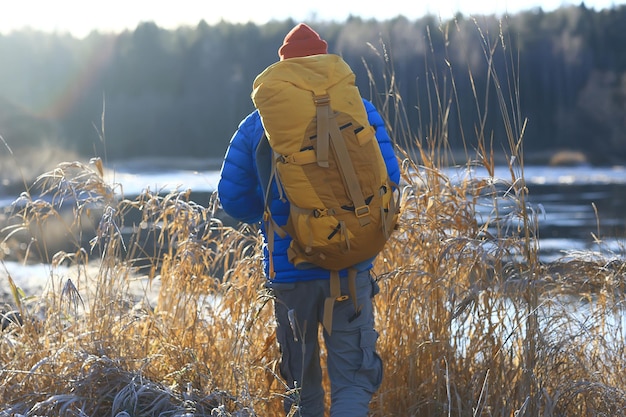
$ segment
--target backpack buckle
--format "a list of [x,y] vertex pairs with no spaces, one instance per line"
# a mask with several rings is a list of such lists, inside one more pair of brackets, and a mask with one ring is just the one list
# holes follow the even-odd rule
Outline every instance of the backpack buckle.
[[313,211],[313,215],[316,219],[317,218],[328,216],[332,216],[336,214],[336,213],[335,209],[331,208],[326,208],[328,209],[314,209]]
[[370,211],[369,206],[365,205],[360,207],[355,208],[355,214],[357,218],[361,218],[366,216],[370,214]]
[[329,104],[330,102],[330,98],[328,94],[324,94],[326,95],[317,95],[313,97],[313,100],[316,106],[324,106]]

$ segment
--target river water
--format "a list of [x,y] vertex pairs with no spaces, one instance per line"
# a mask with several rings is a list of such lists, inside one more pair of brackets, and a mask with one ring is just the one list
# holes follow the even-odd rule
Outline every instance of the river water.
[[[626,167],[596,167],[588,166],[566,167],[526,166],[523,173],[524,180],[528,189],[527,206],[537,214],[540,257],[545,261],[550,261],[572,252],[587,251],[599,252],[609,257],[626,257]],[[449,178],[471,176],[475,178],[483,178],[489,176],[485,170],[477,169],[469,173],[467,169],[450,169]],[[494,176],[507,182],[511,183],[511,175],[508,168],[501,167],[495,169]]]
[[[565,167],[529,166],[524,168],[524,178],[529,191],[527,204],[538,214],[540,257],[545,261],[553,260],[573,251],[598,251],[609,257],[625,257],[626,239],[626,167],[597,167],[587,166]],[[196,203],[206,204],[219,179],[219,170],[175,169],[146,169],[131,165],[118,165],[115,170],[107,173],[105,179],[112,184],[118,184],[126,197],[131,197],[148,188],[166,193],[172,191],[189,189],[193,191],[193,198]],[[445,173],[453,180],[463,177],[482,178],[489,175],[479,168],[469,171],[465,168],[451,168]],[[511,176],[507,167],[500,167],[495,170],[495,177],[510,181]],[[0,195],[0,207],[9,206],[17,196]]]
[[[529,190],[528,205],[538,214],[540,255],[547,262],[572,251],[599,251],[609,255],[624,256],[626,243],[626,167],[600,167],[586,166],[566,167],[526,166],[523,173],[525,182]],[[200,199],[195,202],[202,204],[208,200],[208,194],[215,189],[219,178],[219,171],[213,170],[204,171],[182,170],[139,172],[122,168],[111,179],[116,183],[122,184],[126,195],[133,195],[148,187],[165,191],[180,189],[192,189]],[[489,175],[484,169],[474,168],[470,171],[464,167],[448,169],[446,173],[452,180],[464,177],[484,178]],[[511,175],[507,167],[497,167],[494,173],[495,177],[510,182]]]
[[[624,253],[624,244],[626,240],[626,167],[596,167],[588,166],[566,167],[528,166],[524,168],[524,179],[529,190],[528,205],[538,213],[540,249],[545,258],[554,258],[565,251],[590,250],[606,250]],[[198,204],[206,204],[219,179],[219,170],[160,169],[134,169],[132,165],[121,165],[105,175],[110,184],[118,184],[126,197],[135,196],[147,188],[164,192],[191,189]],[[483,178],[489,175],[478,167],[469,172],[466,168],[450,168],[446,174],[452,179],[463,177]],[[500,167],[495,169],[495,177],[509,182],[511,177],[508,168]],[[9,206],[16,196],[0,195],[0,207]],[[602,240],[602,245],[594,244],[594,235]]]

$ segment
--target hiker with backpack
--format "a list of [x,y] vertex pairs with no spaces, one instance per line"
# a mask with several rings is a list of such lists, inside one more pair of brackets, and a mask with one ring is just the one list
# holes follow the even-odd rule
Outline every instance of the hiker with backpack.
[[376,351],[377,332],[374,327],[372,298],[380,290],[371,275],[372,262],[393,230],[398,216],[400,170],[384,121],[373,105],[361,97],[354,83],[354,74],[341,57],[327,53],[327,43],[311,28],[301,22],[287,34],[278,52],[280,60],[261,73],[254,82],[252,96],[256,109],[241,122],[232,138],[224,160],[218,185],[218,195],[224,211],[237,220],[248,223],[260,222],[264,241],[264,257],[267,286],[273,294],[277,337],[281,353],[280,372],[290,390],[284,402],[285,414],[295,409],[298,416],[323,416],[325,408],[318,334],[322,323],[331,393],[330,416],[367,416],[370,400],[382,382],[382,362]]

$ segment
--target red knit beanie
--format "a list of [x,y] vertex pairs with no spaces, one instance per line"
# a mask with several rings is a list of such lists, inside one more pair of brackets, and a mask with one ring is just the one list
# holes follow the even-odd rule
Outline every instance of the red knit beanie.
[[285,36],[283,44],[279,49],[278,53],[281,60],[298,57],[302,57],[319,54],[327,54],[327,42],[321,39],[318,33],[304,23],[301,23],[296,26]]

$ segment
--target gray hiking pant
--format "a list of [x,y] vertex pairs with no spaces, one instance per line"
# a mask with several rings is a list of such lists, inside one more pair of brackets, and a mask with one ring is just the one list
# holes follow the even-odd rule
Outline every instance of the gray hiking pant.
[[[351,298],[334,304],[332,335],[323,330],[324,341],[327,353],[327,367],[331,389],[331,399],[330,416],[364,417],[368,414],[369,402],[382,382],[382,362],[375,349],[378,334],[374,328],[372,298],[378,291],[378,285],[371,279],[369,270],[357,273],[356,283],[358,304],[362,308],[357,316]],[[268,283],[275,296],[274,304],[277,323],[277,338],[281,351],[280,373],[291,390],[284,403],[286,414],[294,404],[299,408],[295,416],[310,417],[320,417],[324,415],[324,391],[322,387],[322,377],[318,332],[323,319],[324,300],[330,293],[329,279],[320,279],[306,282],[278,284]],[[341,278],[341,294],[349,294],[347,278]]]

